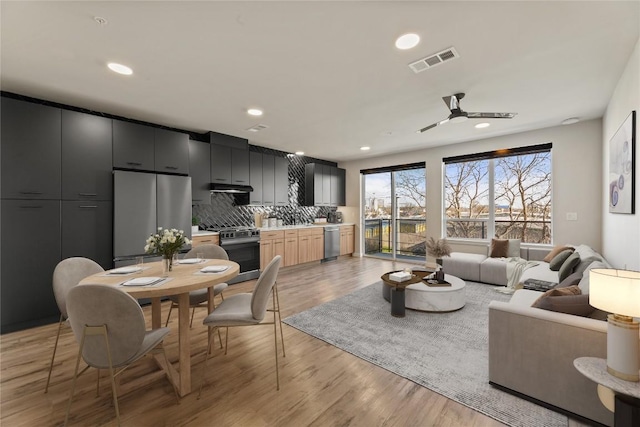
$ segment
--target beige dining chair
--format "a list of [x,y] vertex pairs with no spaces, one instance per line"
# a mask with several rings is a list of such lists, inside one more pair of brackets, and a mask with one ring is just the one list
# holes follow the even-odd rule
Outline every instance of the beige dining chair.
[[[215,330],[239,326],[252,326],[273,325],[274,333],[276,375],[277,391],[279,389],[278,347],[277,340],[276,301],[274,289],[281,261],[281,256],[277,254],[260,275],[255,285],[252,293],[245,293],[235,294],[225,299],[204,319],[203,324],[209,327],[209,343],[203,367],[202,381],[198,398],[200,398],[205,380],[206,367],[214,337]],[[273,321],[268,322],[264,321],[267,311],[273,312]],[[273,309],[266,308],[271,294]],[[226,335],[225,354],[227,354],[228,344],[228,332]]]
[[[214,259],[229,260],[228,256],[225,250],[220,246],[213,244],[204,244],[192,249],[184,255],[184,259],[194,258],[199,254],[206,259]],[[192,325],[196,307],[207,307],[208,295],[208,289],[204,288],[189,292],[189,304],[192,309],[190,327]],[[177,308],[179,299],[178,295],[169,296],[171,303],[168,315],[166,320],[165,327],[168,325],[173,308]],[[225,299],[222,293],[229,285],[226,283],[219,283],[213,287],[214,293],[214,297],[220,294],[221,300]]]
[[[68,424],[71,406],[74,395],[77,378],[90,367],[108,370],[110,379],[117,422],[120,426],[120,418],[117,394],[116,377],[123,373],[127,367],[152,351],[162,352],[166,366],[170,366],[162,343],[170,330],[166,327],[146,331],[144,314],[136,299],[114,286],[98,284],[84,284],[70,290],[67,297],[67,306],[70,324],[76,339],[80,345],[64,425]],[[178,392],[168,371],[167,376],[173,387],[176,398],[179,404]],[[88,366],[78,373],[81,358]]]
[[69,290],[76,286],[81,280],[91,275],[105,271],[99,264],[90,259],[82,257],[72,257],[63,260],[57,264],[56,268],[54,269],[52,283],[55,300],[60,312],[60,316],[55,343],[51,359],[48,376],[45,388],[45,393],[47,393],[51,378],[53,366],[55,358],[60,335],[63,324],[65,324],[68,317],[66,299]]

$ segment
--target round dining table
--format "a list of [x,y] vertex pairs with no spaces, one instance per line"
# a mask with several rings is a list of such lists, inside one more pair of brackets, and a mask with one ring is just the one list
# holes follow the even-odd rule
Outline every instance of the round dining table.
[[[239,265],[233,261],[214,259],[207,259],[196,263],[185,263],[191,260],[183,260],[174,262],[172,269],[168,274],[163,274],[163,261],[142,264],[139,271],[119,275],[119,269],[110,270],[89,276],[81,281],[79,285],[88,284],[104,284],[116,286],[136,299],[147,298],[151,299],[152,311],[151,322],[154,329],[161,327],[161,297],[178,295],[179,317],[178,325],[179,345],[179,359],[177,372],[173,365],[165,366],[162,358],[156,359],[170,375],[181,397],[191,393],[191,370],[189,298],[189,292],[200,289],[208,288],[208,311],[213,311],[214,303],[213,285],[225,282],[239,274]],[[137,281],[143,280],[148,277],[165,277],[166,280],[154,285],[132,286],[128,282],[133,279]],[[214,268],[227,267],[224,271],[216,272],[200,272],[204,267]]]

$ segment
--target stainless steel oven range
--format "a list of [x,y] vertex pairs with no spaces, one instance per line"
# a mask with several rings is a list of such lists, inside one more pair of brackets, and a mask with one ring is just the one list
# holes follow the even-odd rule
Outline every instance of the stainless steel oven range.
[[257,278],[260,273],[260,233],[259,229],[251,227],[226,227],[222,228],[210,227],[208,231],[215,231],[219,232],[220,245],[227,253],[230,260],[239,264],[240,268],[240,272],[238,276],[228,282],[230,284],[236,283]]

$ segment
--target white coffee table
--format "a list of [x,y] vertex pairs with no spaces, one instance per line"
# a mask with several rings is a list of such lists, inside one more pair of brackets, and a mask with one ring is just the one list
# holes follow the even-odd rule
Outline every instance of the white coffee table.
[[433,312],[448,312],[461,309],[466,304],[465,282],[459,278],[451,275],[445,274],[445,281],[450,283],[452,286],[444,287],[430,287],[423,283],[418,283],[407,286],[405,292],[405,307],[410,309]]

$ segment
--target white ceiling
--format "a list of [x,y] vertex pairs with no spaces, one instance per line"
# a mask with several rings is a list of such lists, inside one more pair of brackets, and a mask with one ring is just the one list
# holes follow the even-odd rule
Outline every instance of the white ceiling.
[[[639,37],[640,1],[418,2],[381,1],[219,2],[26,2],[1,2],[1,89],[7,91],[196,132],[215,131],[248,138],[250,143],[291,152],[302,149],[309,156],[338,161],[472,140],[558,125],[563,119],[576,116],[584,120],[602,117],[612,92]],[[441,98],[459,92],[467,92],[461,106],[465,111],[518,112],[517,118],[492,120],[489,128],[478,130],[473,127],[479,120],[441,126],[419,135],[416,130],[446,117],[450,113]],[[415,75],[408,64],[453,45],[461,57]],[[396,37],[407,32],[419,33],[422,42],[413,50],[401,51],[393,47]],[[127,78],[110,72],[104,65],[111,60],[132,66],[134,75]],[[248,107],[261,107],[266,113],[257,119],[246,114]],[[255,134],[245,131],[258,123],[269,127]],[[369,144],[373,149],[364,155],[358,148]],[[109,23],[101,26],[93,18],[104,17]]]

